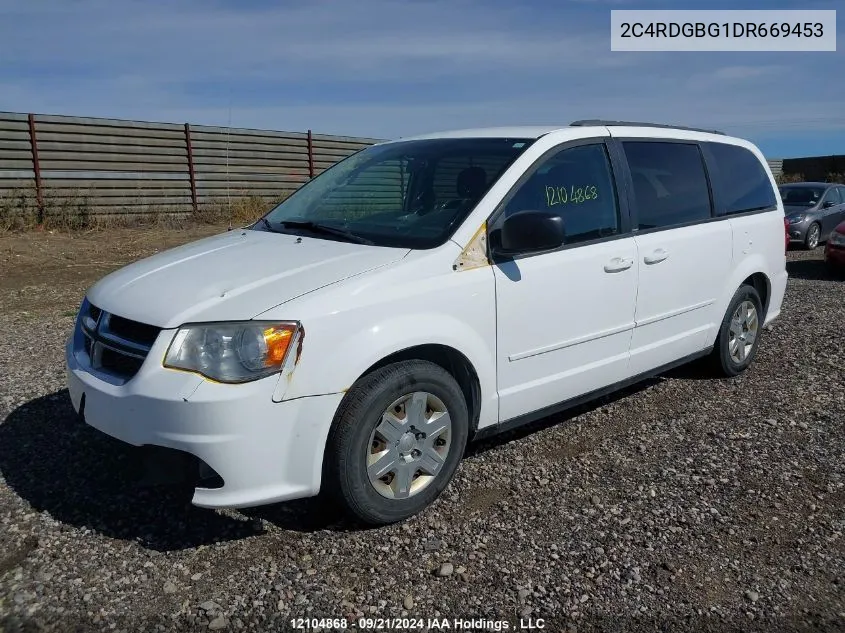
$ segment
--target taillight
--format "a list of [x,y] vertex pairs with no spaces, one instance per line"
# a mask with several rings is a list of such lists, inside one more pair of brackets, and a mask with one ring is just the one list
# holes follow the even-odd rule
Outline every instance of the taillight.
[[786,217],[784,217],[785,242],[785,254],[787,253],[789,244],[789,223]]

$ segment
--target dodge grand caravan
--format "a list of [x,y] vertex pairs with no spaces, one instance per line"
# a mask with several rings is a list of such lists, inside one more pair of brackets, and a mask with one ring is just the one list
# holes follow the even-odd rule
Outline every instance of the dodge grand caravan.
[[702,356],[722,376],[736,376],[753,362],[765,324],[778,317],[786,285],[783,206],[766,162],[754,144],[719,133],[653,124],[586,121],[555,129],[529,127],[457,131],[376,144],[345,159],[314,178],[254,224],[160,253],[109,274],[87,291],[65,353],[72,405],[88,424],[129,444],[165,447],[188,455],[198,473],[192,503],[205,508],[245,507],[322,494],[336,498],[353,517],[373,525],[403,520],[430,505],[452,479],[468,441],[539,418]]

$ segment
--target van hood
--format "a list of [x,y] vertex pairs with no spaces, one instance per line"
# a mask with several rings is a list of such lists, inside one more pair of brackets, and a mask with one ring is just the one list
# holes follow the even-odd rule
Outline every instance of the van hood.
[[236,230],[180,246],[138,261],[111,273],[95,284],[87,294],[89,301],[99,308],[123,317],[164,328],[173,328],[185,323],[250,319],[267,310],[315,290],[402,259],[410,250],[363,245],[292,235],[249,230]]

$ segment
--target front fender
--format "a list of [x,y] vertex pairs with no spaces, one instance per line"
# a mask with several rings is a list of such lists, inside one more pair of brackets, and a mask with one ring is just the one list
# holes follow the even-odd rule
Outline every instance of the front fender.
[[475,270],[438,274],[416,279],[410,285],[406,278],[393,283],[391,271],[386,271],[380,282],[362,280],[346,285],[342,297],[335,292],[301,303],[294,315],[303,323],[304,333],[300,356],[283,373],[274,397],[278,401],[331,393],[345,392],[372,366],[390,355],[421,345],[442,345],[460,352],[472,365],[478,378],[481,394],[478,428],[498,423],[498,404],[496,390],[496,344],[495,291],[492,271],[487,267]]
[[466,357],[476,371],[481,391],[481,407],[479,421],[479,428],[498,422],[498,410],[495,385],[495,363],[494,348],[480,337],[477,331],[461,321],[445,315],[423,314],[417,316],[383,322],[353,334],[335,348],[331,356],[332,361],[320,367],[303,363],[292,375],[284,396],[285,400],[311,395],[316,391],[331,393],[339,391],[345,392],[372,366],[388,356],[416,346],[435,344],[452,348]]

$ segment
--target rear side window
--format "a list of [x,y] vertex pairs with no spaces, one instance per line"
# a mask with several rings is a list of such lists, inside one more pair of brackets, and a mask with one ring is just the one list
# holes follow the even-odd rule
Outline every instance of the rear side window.
[[721,143],[707,143],[713,159],[713,181],[723,205],[723,213],[728,214],[741,213],[776,207],[776,194],[767,173],[754,153],[743,147]]
[[697,144],[649,141],[625,141],[623,146],[631,172],[637,212],[638,228],[643,230],[667,227],[709,219],[711,215],[711,203],[708,183],[702,155]]

